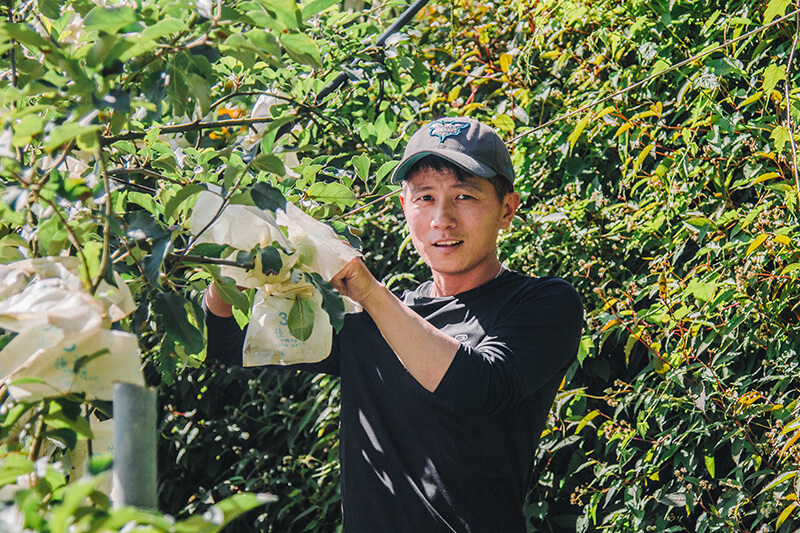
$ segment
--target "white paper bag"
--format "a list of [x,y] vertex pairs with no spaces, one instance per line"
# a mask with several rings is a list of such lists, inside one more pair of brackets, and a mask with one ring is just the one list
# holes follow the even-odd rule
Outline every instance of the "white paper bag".
[[[308,215],[293,204],[287,202],[285,209],[277,211],[276,215],[251,206],[229,205],[197,241],[229,245],[241,250],[250,250],[256,246],[270,246],[275,240],[290,254],[282,256],[284,266],[278,274],[267,276],[262,273],[260,261],[250,271],[234,267],[221,267],[221,274],[234,279],[238,285],[257,289],[243,348],[243,362],[245,366],[273,364],[289,364],[320,361],[328,355],[332,340],[332,327],[328,316],[321,306],[323,298],[314,285],[305,281],[294,283],[290,279],[293,272],[316,273],[328,282],[353,258],[360,256],[359,252],[340,239],[332,228]],[[314,308],[314,323],[311,337],[303,342],[292,335],[288,327],[288,316],[296,297],[309,298]],[[191,218],[190,228],[196,234],[210,223],[222,204],[222,197],[209,192],[201,192]]]
[[137,337],[131,334],[107,329],[111,323],[128,315],[135,308],[132,297],[124,281],[117,275],[118,288],[101,281],[95,297],[85,291],[78,276],[79,261],[72,257],[51,257],[11,263],[0,268],[0,293],[5,298],[0,301],[0,328],[18,333],[0,352],[0,380],[9,385],[9,391],[15,399],[37,400],[43,397],[70,393],[84,393],[90,398],[112,400],[114,381],[122,381],[143,385]]
[[[285,282],[271,294],[265,291],[257,292],[246,333],[243,349],[243,366],[256,366],[273,364],[288,365],[298,363],[308,363],[320,361],[329,355],[332,343],[332,328],[327,313],[321,308],[322,296],[312,285],[302,283],[293,285]],[[307,340],[302,341],[293,336],[288,327],[288,317],[296,298],[305,298],[310,302],[314,310],[314,320],[312,333]]]

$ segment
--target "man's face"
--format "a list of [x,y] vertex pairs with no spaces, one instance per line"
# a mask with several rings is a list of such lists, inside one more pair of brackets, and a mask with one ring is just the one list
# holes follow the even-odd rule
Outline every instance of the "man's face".
[[452,280],[463,280],[468,284],[473,279],[482,283],[496,274],[499,264],[496,258],[496,240],[499,230],[508,227],[519,204],[518,193],[508,193],[502,201],[498,198],[493,185],[487,179],[472,177],[460,182],[451,171],[418,170],[404,182],[401,199],[414,246],[435,275],[445,276]]

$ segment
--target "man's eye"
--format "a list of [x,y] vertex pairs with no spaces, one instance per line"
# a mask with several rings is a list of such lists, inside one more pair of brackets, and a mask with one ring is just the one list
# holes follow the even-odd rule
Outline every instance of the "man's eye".
[[468,200],[473,198],[472,196],[465,194],[460,194],[462,195],[458,195],[457,199],[462,200]]

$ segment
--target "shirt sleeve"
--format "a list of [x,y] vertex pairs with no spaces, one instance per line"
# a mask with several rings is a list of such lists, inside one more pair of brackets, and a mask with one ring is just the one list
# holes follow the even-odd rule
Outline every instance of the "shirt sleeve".
[[204,313],[204,320],[206,328],[206,353],[208,358],[226,364],[242,366],[242,349],[246,332],[240,328],[234,317],[220,317],[209,311],[203,298],[202,306]]
[[473,347],[462,344],[435,392],[437,396],[449,403],[454,410],[467,414],[489,414],[513,406],[567,370],[577,355],[583,323],[583,310],[580,298],[574,288],[564,280],[553,278],[546,281],[542,287],[528,290],[510,303],[479,344]]

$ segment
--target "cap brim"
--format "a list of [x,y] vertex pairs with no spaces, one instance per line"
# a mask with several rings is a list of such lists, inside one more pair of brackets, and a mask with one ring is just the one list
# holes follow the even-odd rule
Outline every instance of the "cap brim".
[[403,161],[394,169],[391,180],[392,183],[399,183],[406,179],[407,173],[416,162],[422,158],[429,155],[435,155],[447,160],[460,167],[467,172],[478,177],[487,178],[499,175],[496,171],[488,165],[480,162],[470,156],[456,150],[439,149],[441,150],[428,150],[415,153],[408,157]]

